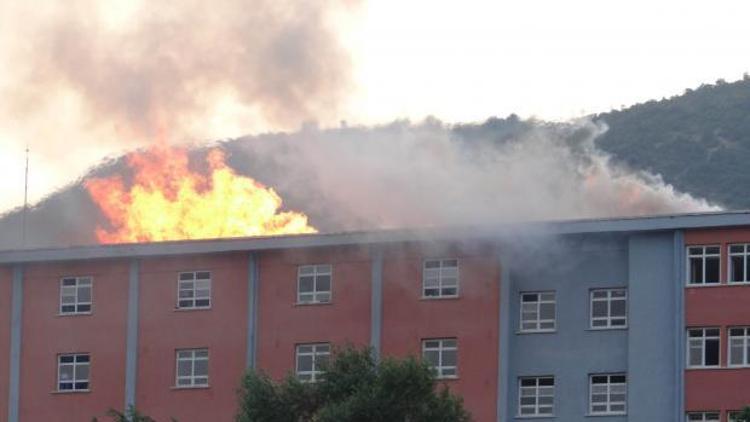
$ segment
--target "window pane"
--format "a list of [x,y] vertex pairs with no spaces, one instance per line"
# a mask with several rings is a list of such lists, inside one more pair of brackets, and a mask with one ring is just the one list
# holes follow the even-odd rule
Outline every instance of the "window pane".
[[606,317],[607,315],[607,302],[603,301],[595,301],[592,305],[592,315],[595,317]]
[[90,302],[91,300],[91,287],[86,287],[82,288],[79,288],[78,293],[78,301],[81,302]]
[[706,349],[705,364],[709,366],[714,365],[719,365],[719,340],[706,340]]
[[744,274],[744,260],[742,256],[732,256],[730,259],[730,267],[731,265],[730,273],[731,281],[742,281],[745,279]]
[[610,311],[612,316],[624,316],[626,313],[626,302],[622,300],[615,300],[611,302],[611,311]]
[[195,361],[194,370],[194,375],[197,376],[206,376],[208,373],[208,360],[206,359],[200,359],[202,360],[197,360]]
[[555,318],[555,304],[543,303],[540,307],[540,318],[543,319],[548,319],[550,320]]
[[330,291],[331,283],[331,277],[327,275],[323,276],[318,276],[317,279],[317,291]]
[[720,273],[719,266],[720,268],[719,261],[719,257],[712,257],[710,258],[706,258],[706,267],[705,271],[706,283],[718,283],[720,278],[719,271]]
[[312,292],[314,289],[314,277],[312,276],[305,276],[299,278],[299,291],[302,292]]
[[298,370],[301,371],[311,371],[313,368],[313,356],[309,355],[303,355],[298,357]]
[[76,365],[75,370],[75,376],[76,380],[87,380],[89,376],[89,365]]
[[453,351],[445,351],[443,354],[443,363],[442,361],[443,366],[456,366],[457,358],[457,353],[454,349]]
[[522,295],[522,301],[525,302],[537,302],[538,300],[538,298],[536,294],[526,294]]
[[180,273],[179,278],[179,280],[193,280],[194,278],[194,273],[190,272],[191,273]]
[[690,258],[690,278],[689,280],[691,284],[698,284],[703,283],[703,262],[702,258]]

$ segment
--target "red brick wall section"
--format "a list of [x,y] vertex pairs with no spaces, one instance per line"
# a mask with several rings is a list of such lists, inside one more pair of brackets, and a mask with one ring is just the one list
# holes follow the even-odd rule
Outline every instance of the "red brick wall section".
[[[93,416],[101,415],[110,407],[121,408],[124,400],[125,350],[128,278],[128,265],[126,261],[90,261],[81,263],[28,265],[25,270],[21,358],[20,407],[20,421],[89,421]],[[88,351],[91,355],[90,393],[56,393],[57,367],[57,354]],[[66,276],[93,276],[93,307],[91,315],[59,316],[60,279]],[[2,289],[7,284],[3,276]],[[0,294],[4,299],[11,294]],[[4,401],[7,394],[0,394]],[[5,366],[6,357],[1,364]],[[3,340],[8,336],[0,335]]]
[[[446,385],[463,396],[466,407],[471,411],[476,421],[495,421],[497,392],[498,354],[499,265],[495,253],[489,248],[484,248],[479,245],[466,246],[450,245],[399,245],[388,249],[385,255],[384,269],[383,332],[382,346],[384,354],[403,357],[408,355],[421,356],[421,340],[431,338],[458,338],[458,379],[447,381]],[[459,258],[460,288],[460,297],[456,299],[422,299],[422,267],[424,258],[454,258]]]
[[750,229],[733,229],[694,230],[686,232],[685,239],[686,245],[721,245],[721,282],[719,286],[696,287],[687,287],[685,293],[686,327],[720,327],[721,331],[720,369],[687,369],[685,382],[686,407],[687,411],[712,410],[721,410],[725,418],[727,411],[737,410],[750,403],[750,368],[728,368],[728,337],[727,328],[734,326],[750,326],[750,285],[727,284],[728,264],[728,245],[734,243],[750,243]]
[[3,266],[0,269],[0,356],[3,357],[0,361],[0,419],[4,419],[8,412],[8,388],[9,370],[10,336],[11,306],[12,288],[12,268]]

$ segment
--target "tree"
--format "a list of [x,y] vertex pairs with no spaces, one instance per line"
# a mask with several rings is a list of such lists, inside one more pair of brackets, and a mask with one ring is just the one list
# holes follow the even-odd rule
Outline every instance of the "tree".
[[[134,406],[130,406],[128,409],[123,412],[110,408],[104,415],[110,417],[113,422],[157,422],[149,416],[143,414],[138,411]],[[92,420],[92,422],[98,422],[98,420],[95,416]],[[177,422],[173,417],[170,421]]]
[[401,360],[388,358],[376,363],[370,349],[355,349],[349,346],[335,351],[331,360],[322,364],[324,372],[319,382],[305,384],[290,375],[280,382],[276,382],[262,372],[248,371],[244,376],[239,394],[240,405],[236,422],[332,422],[336,421],[387,422],[399,421],[418,422],[467,422],[471,420],[469,413],[464,409],[462,399],[449,391],[447,387],[438,388],[434,373],[427,363],[419,361],[412,357]]
[[750,422],[750,406],[746,406],[733,421],[736,422]]

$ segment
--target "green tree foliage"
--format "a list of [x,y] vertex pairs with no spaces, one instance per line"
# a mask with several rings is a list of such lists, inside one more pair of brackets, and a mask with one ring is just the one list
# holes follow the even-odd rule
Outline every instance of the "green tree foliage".
[[[108,410],[105,415],[110,418],[112,422],[157,422],[149,416],[145,415],[141,413],[134,407],[130,406],[127,410],[123,412],[113,409]],[[98,422],[98,419],[96,417],[92,419],[92,422]],[[178,422],[173,418],[170,420],[173,422]]]
[[471,420],[469,414],[463,407],[462,398],[452,394],[446,387],[438,388],[433,372],[426,363],[410,358],[400,360],[388,358],[376,363],[369,350],[348,347],[334,352],[333,358],[324,366],[325,372],[320,381],[313,383],[303,383],[291,376],[278,383],[261,373],[250,371],[244,376],[239,394],[240,406],[236,422],[334,422],[357,421],[366,422],[466,422]]
[[750,422],[750,406],[746,406],[740,413],[738,417],[733,421],[737,422]]

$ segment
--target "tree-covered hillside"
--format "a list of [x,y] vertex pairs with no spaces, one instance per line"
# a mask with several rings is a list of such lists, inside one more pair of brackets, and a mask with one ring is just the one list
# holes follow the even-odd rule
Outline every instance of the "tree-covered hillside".
[[720,81],[713,85],[704,85],[694,90],[688,90],[682,95],[659,101],[651,101],[622,110],[600,114],[594,117],[607,123],[609,130],[596,142],[600,147],[633,168],[647,170],[663,176],[664,180],[682,191],[702,197],[731,209],[750,208],[750,77],[746,76],[743,80],[731,83]]

